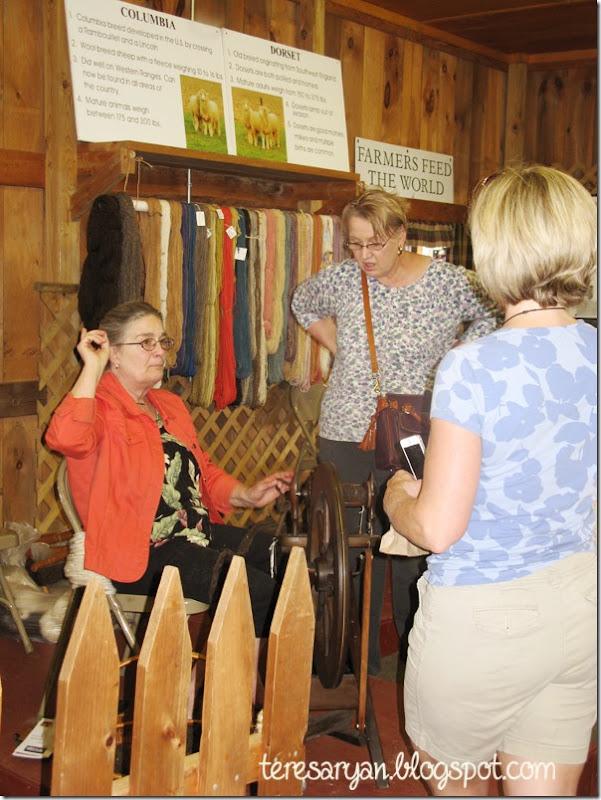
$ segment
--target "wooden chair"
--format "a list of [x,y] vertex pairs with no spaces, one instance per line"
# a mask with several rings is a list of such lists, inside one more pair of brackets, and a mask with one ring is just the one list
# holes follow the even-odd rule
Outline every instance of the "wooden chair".
[[[68,480],[66,459],[62,459],[58,469],[56,483],[58,496],[73,531],[73,536],[70,542],[70,554],[65,571],[73,586],[85,585],[91,576],[100,578],[106,593],[110,608],[132,652],[139,653],[139,644],[136,640],[135,631],[127,621],[126,612],[138,614],[149,613],[154,601],[154,596],[118,593],[109,579],[82,567],[85,547],[85,531],[74,504]],[[184,603],[187,616],[206,611],[210,605],[191,598],[185,598]]]
[[[39,716],[49,716],[48,709],[53,706],[56,683],[77,611],[81,600],[82,590],[92,578],[99,580],[106,595],[109,607],[126,641],[126,649],[123,656],[124,661],[129,652],[137,656],[141,648],[137,637],[141,614],[150,614],[155,600],[154,596],[130,594],[117,592],[111,581],[107,577],[84,568],[85,540],[85,532],[73,500],[69,484],[66,459],[62,459],[57,471],[56,486],[59,500],[73,531],[69,544],[69,553],[65,567],[65,574],[72,586],[73,590],[70,604],[67,610],[47,680]],[[209,608],[209,604],[190,598],[184,598],[184,605],[186,616],[205,612]],[[128,619],[127,614],[136,616],[137,624],[132,625]]]
[[[0,562],[0,603],[8,609],[16,626],[19,635],[23,643],[26,653],[29,654],[33,651],[33,647],[20,615],[7,579],[4,571],[3,564]],[[19,545],[19,536],[13,531],[0,532],[0,550],[11,548]]]

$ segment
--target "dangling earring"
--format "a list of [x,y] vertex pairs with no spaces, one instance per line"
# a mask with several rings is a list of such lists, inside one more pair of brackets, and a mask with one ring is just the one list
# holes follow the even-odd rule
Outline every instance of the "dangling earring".
[[397,254],[400,255],[402,254],[403,250],[403,248],[399,246],[397,249]]

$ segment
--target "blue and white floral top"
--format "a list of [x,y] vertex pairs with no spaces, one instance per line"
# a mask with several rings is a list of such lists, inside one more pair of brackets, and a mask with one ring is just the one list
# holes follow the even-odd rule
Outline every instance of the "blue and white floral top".
[[466,533],[444,553],[429,555],[426,580],[435,585],[468,585],[505,581],[532,573],[574,553],[596,551],[594,502],[597,490],[597,330],[581,321],[569,326],[503,329],[448,353],[439,367],[433,396],[432,417],[441,418],[476,433],[482,440],[482,467],[476,499]]
[[[389,287],[368,276],[368,284],[375,345],[383,392],[420,394],[433,388],[436,367],[460,334],[461,341],[469,341],[493,331],[500,322],[498,311],[484,292],[474,272],[448,263],[432,260],[423,276],[408,287]],[[306,329],[317,320],[333,316],[337,326],[337,354],[322,402],[319,425],[319,434],[329,440],[361,442],[376,407],[361,288],[360,268],[353,258],[324,269],[302,282],[294,292],[292,310],[301,326]],[[468,325],[462,334],[462,324]]]

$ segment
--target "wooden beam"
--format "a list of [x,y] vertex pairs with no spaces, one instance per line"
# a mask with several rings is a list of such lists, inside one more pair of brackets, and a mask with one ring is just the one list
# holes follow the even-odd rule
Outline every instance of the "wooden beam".
[[369,26],[390,34],[465,58],[476,60],[482,64],[503,70],[507,69],[508,60],[506,54],[418,22],[395,12],[375,6],[364,0],[326,0],[326,12],[341,17],[345,20]]
[[598,52],[596,48],[592,50],[568,51],[563,52],[528,54],[512,54],[509,58],[510,62],[525,62],[528,66],[529,71],[544,69],[552,69],[582,67],[588,67],[592,66],[597,67],[598,59]]
[[421,221],[445,223],[465,223],[467,218],[467,207],[464,205],[438,202],[415,199],[409,199],[409,220],[416,222]]
[[0,149],[0,185],[36,188],[45,188],[45,170],[44,166],[45,158],[44,154],[35,152],[7,149]]
[[37,414],[36,401],[41,401],[45,403],[47,399],[47,389],[40,390],[39,385],[37,381],[20,381],[22,382],[0,383],[0,418],[5,418],[29,416],[34,416]]

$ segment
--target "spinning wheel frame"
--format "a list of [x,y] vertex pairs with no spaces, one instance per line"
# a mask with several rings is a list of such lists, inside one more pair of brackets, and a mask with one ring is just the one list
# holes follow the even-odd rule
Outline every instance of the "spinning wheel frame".
[[324,688],[333,688],[340,685],[348,651],[351,582],[349,572],[348,540],[345,534],[344,511],[342,488],[333,463],[324,463],[317,467],[311,478],[310,500],[308,513],[309,528],[307,540],[307,558],[312,576],[312,588],[316,617],[314,660],[317,673]]

